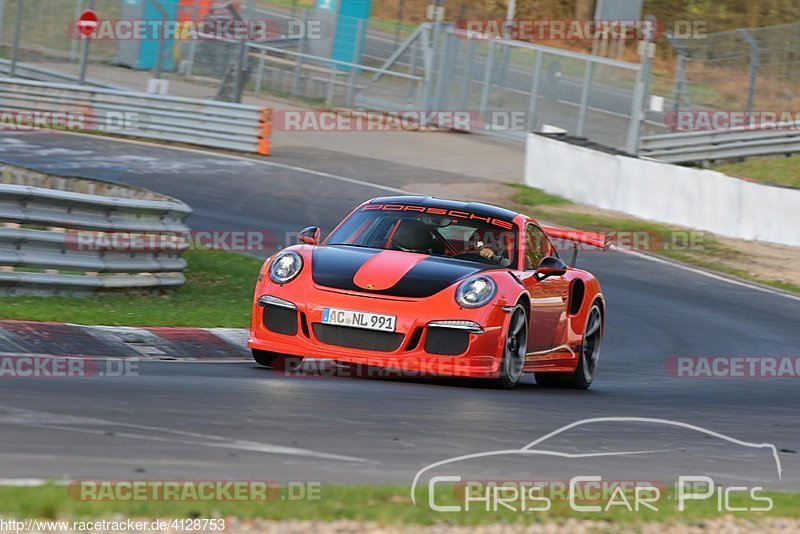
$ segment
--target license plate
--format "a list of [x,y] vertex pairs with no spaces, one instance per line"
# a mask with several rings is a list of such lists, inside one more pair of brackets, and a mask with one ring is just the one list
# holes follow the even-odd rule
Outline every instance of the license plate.
[[331,308],[323,308],[322,323],[357,328],[383,331],[394,332],[396,321],[396,316],[386,315],[367,312],[363,312],[337,309]]

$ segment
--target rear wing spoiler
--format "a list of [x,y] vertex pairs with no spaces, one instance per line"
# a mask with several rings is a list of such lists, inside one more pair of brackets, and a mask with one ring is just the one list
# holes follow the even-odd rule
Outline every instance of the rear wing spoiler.
[[574,266],[576,262],[579,245],[586,245],[607,251],[613,240],[613,235],[595,233],[552,227],[542,226],[541,228],[550,239],[568,241],[572,243],[573,249],[573,253],[570,265]]

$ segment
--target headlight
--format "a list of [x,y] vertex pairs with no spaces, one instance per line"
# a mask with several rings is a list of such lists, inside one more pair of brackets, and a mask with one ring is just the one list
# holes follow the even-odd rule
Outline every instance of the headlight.
[[278,255],[273,261],[270,266],[269,275],[271,281],[278,284],[284,284],[295,278],[301,271],[303,264],[301,256],[293,251],[286,251]]
[[497,287],[495,281],[488,277],[484,276],[474,276],[461,283],[457,289],[455,297],[456,302],[461,306],[465,308],[477,308],[483,306],[492,300],[496,293]]

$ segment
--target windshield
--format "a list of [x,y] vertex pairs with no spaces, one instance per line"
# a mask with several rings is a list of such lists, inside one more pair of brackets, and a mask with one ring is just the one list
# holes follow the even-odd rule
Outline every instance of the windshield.
[[516,266],[516,232],[513,223],[459,211],[458,217],[409,211],[392,211],[371,209],[371,204],[353,214],[325,240],[325,245],[345,245],[411,252],[436,256],[450,257],[505,267]]

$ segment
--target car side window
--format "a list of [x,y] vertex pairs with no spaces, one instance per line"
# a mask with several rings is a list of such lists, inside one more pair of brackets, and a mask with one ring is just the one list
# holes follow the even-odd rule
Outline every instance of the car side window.
[[528,224],[526,230],[525,257],[525,270],[535,270],[538,266],[543,258],[553,254],[553,248],[545,233],[539,228],[532,224]]

